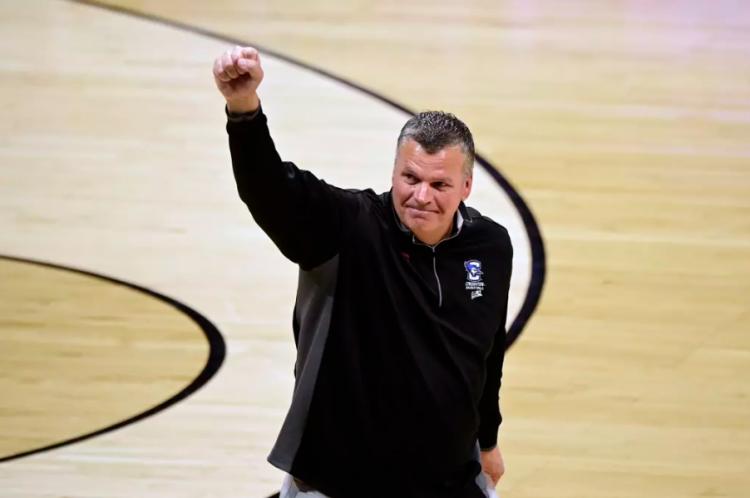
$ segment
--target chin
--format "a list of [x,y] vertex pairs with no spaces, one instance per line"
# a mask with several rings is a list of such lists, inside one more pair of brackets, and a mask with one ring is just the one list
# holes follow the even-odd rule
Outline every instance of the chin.
[[408,227],[413,230],[419,228],[423,230],[428,229],[431,223],[426,217],[418,216],[408,216],[407,219],[408,223],[407,224]]
[[427,235],[433,232],[436,229],[432,225],[427,223],[416,221],[412,221],[407,227],[419,238]]

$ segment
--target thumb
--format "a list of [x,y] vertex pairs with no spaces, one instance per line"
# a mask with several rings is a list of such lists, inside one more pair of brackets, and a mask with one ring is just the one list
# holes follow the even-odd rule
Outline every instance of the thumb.
[[240,72],[245,74],[249,74],[251,78],[260,81],[263,76],[263,72],[259,62],[257,59],[245,58],[240,58],[236,64],[236,66]]

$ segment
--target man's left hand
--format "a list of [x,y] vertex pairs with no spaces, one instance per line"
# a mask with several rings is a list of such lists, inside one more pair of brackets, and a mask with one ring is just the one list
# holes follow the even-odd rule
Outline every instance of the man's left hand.
[[496,487],[500,479],[505,472],[505,467],[502,455],[498,446],[488,451],[481,451],[480,455],[482,470],[491,478],[493,487]]

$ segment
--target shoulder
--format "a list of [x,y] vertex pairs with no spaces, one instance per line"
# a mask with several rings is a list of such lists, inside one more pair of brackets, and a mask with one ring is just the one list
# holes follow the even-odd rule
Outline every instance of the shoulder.
[[368,216],[381,212],[383,204],[380,197],[371,189],[360,189],[344,188],[328,185],[333,194],[338,200],[341,207],[346,210],[346,215],[350,218],[359,217],[363,215]]
[[464,217],[464,222],[468,231],[474,235],[483,238],[493,244],[501,247],[512,254],[512,242],[508,231],[506,227],[487,216],[483,215],[476,209],[472,207],[464,206],[462,214]]
[[351,203],[362,204],[362,205],[371,204],[379,201],[378,196],[370,189],[359,189],[339,187],[328,183],[324,180],[321,180],[334,195],[344,201]]
[[381,203],[380,197],[371,189],[365,189],[343,188],[331,186],[332,189],[336,194],[339,197],[350,203],[359,205],[360,207],[379,206]]

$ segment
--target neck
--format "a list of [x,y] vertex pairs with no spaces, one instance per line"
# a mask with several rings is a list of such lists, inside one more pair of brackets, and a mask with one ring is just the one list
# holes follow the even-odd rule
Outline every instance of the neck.
[[426,245],[433,246],[437,244],[441,241],[449,237],[452,231],[453,223],[451,223],[444,231],[427,234],[418,234],[415,232],[413,232],[415,237],[421,242]]

